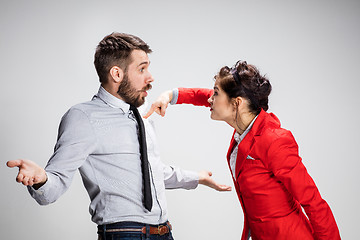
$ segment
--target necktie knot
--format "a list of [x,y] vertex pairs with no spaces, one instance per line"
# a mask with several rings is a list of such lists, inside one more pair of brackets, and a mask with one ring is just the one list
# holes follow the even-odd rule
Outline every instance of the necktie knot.
[[130,110],[135,111],[133,110],[137,110],[137,109],[134,105],[130,104]]

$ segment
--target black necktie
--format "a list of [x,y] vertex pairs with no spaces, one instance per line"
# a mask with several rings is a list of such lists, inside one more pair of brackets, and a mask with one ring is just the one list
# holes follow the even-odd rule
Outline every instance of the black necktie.
[[138,110],[135,106],[131,105],[130,106],[130,110],[132,110],[138,123],[139,129],[139,140],[140,146],[141,162],[143,181],[143,186],[144,204],[145,208],[149,211],[151,211],[152,205],[152,200],[150,182],[149,169],[148,162],[147,149],[146,140],[145,129],[144,124]]

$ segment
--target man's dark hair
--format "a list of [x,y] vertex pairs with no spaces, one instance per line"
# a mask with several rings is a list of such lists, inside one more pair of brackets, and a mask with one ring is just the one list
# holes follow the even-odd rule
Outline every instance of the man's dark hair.
[[111,34],[106,36],[105,36],[103,40],[99,42],[99,43],[96,49],[94,60],[94,64],[99,77],[99,81],[102,83],[106,83],[108,81],[108,77],[110,69],[114,66],[118,66],[120,68],[126,73],[128,65],[131,63],[130,55],[133,50],[137,49],[142,50],[147,53],[151,53],[152,51],[150,48],[143,40],[136,36],[124,33],[119,33],[115,32]]

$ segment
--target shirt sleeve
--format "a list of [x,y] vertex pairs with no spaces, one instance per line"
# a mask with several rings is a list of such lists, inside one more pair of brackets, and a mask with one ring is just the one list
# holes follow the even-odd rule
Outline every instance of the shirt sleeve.
[[87,116],[84,112],[76,108],[72,108],[64,115],[59,127],[58,138],[53,154],[46,166],[45,169],[48,179],[46,183],[43,186],[36,190],[31,187],[27,187],[31,195],[39,204],[44,205],[55,202],[68,188],[76,171],[83,163],[94,149],[96,144],[96,140],[93,129]]
[[213,90],[212,89],[198,88],[178,88],[177,90],[173,90],[173,100],[175,100],[170,103],[173,104],[192,104],[196,106],[203,106],[210,107],[208,100],[212,95],[213,94]]
[[316,239],[340,239],[339,232],[334,217],[330,208],[326,202],[321,196],[311,176],[309,175],[298,154],[298,145],[290,132],[284,130],[275,141],[272,142],[269,148],[267,161],[268,167],[279,181],[282,182],[287,189],[301,205],[304,209],[314,230]]
[[172,95],[173,93],[172,100],[170,102],[171,105],[173,105],[177,103],[178,99],[179,92],[178,88],[176,88],[172,90]]
[[191,190],[189,189],[194,189],[198,186],[199,180],[199,176],[197,172],[190,171],[186,170],[183,170],[177,167],[173,166],[169,166],[164,164],[163,166],[164,178],[165,188],[168,189],[172,189],[181,188]]

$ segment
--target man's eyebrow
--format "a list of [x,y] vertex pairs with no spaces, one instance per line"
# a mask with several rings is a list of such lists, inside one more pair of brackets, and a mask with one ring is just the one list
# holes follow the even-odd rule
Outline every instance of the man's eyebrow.
[[215,86],[214,85],[214,90],[218,90],[219,88]]
[[142,62],[139,64],[138,63],[138,67],[142,65],[150,65],[150,61],[146,61]]

